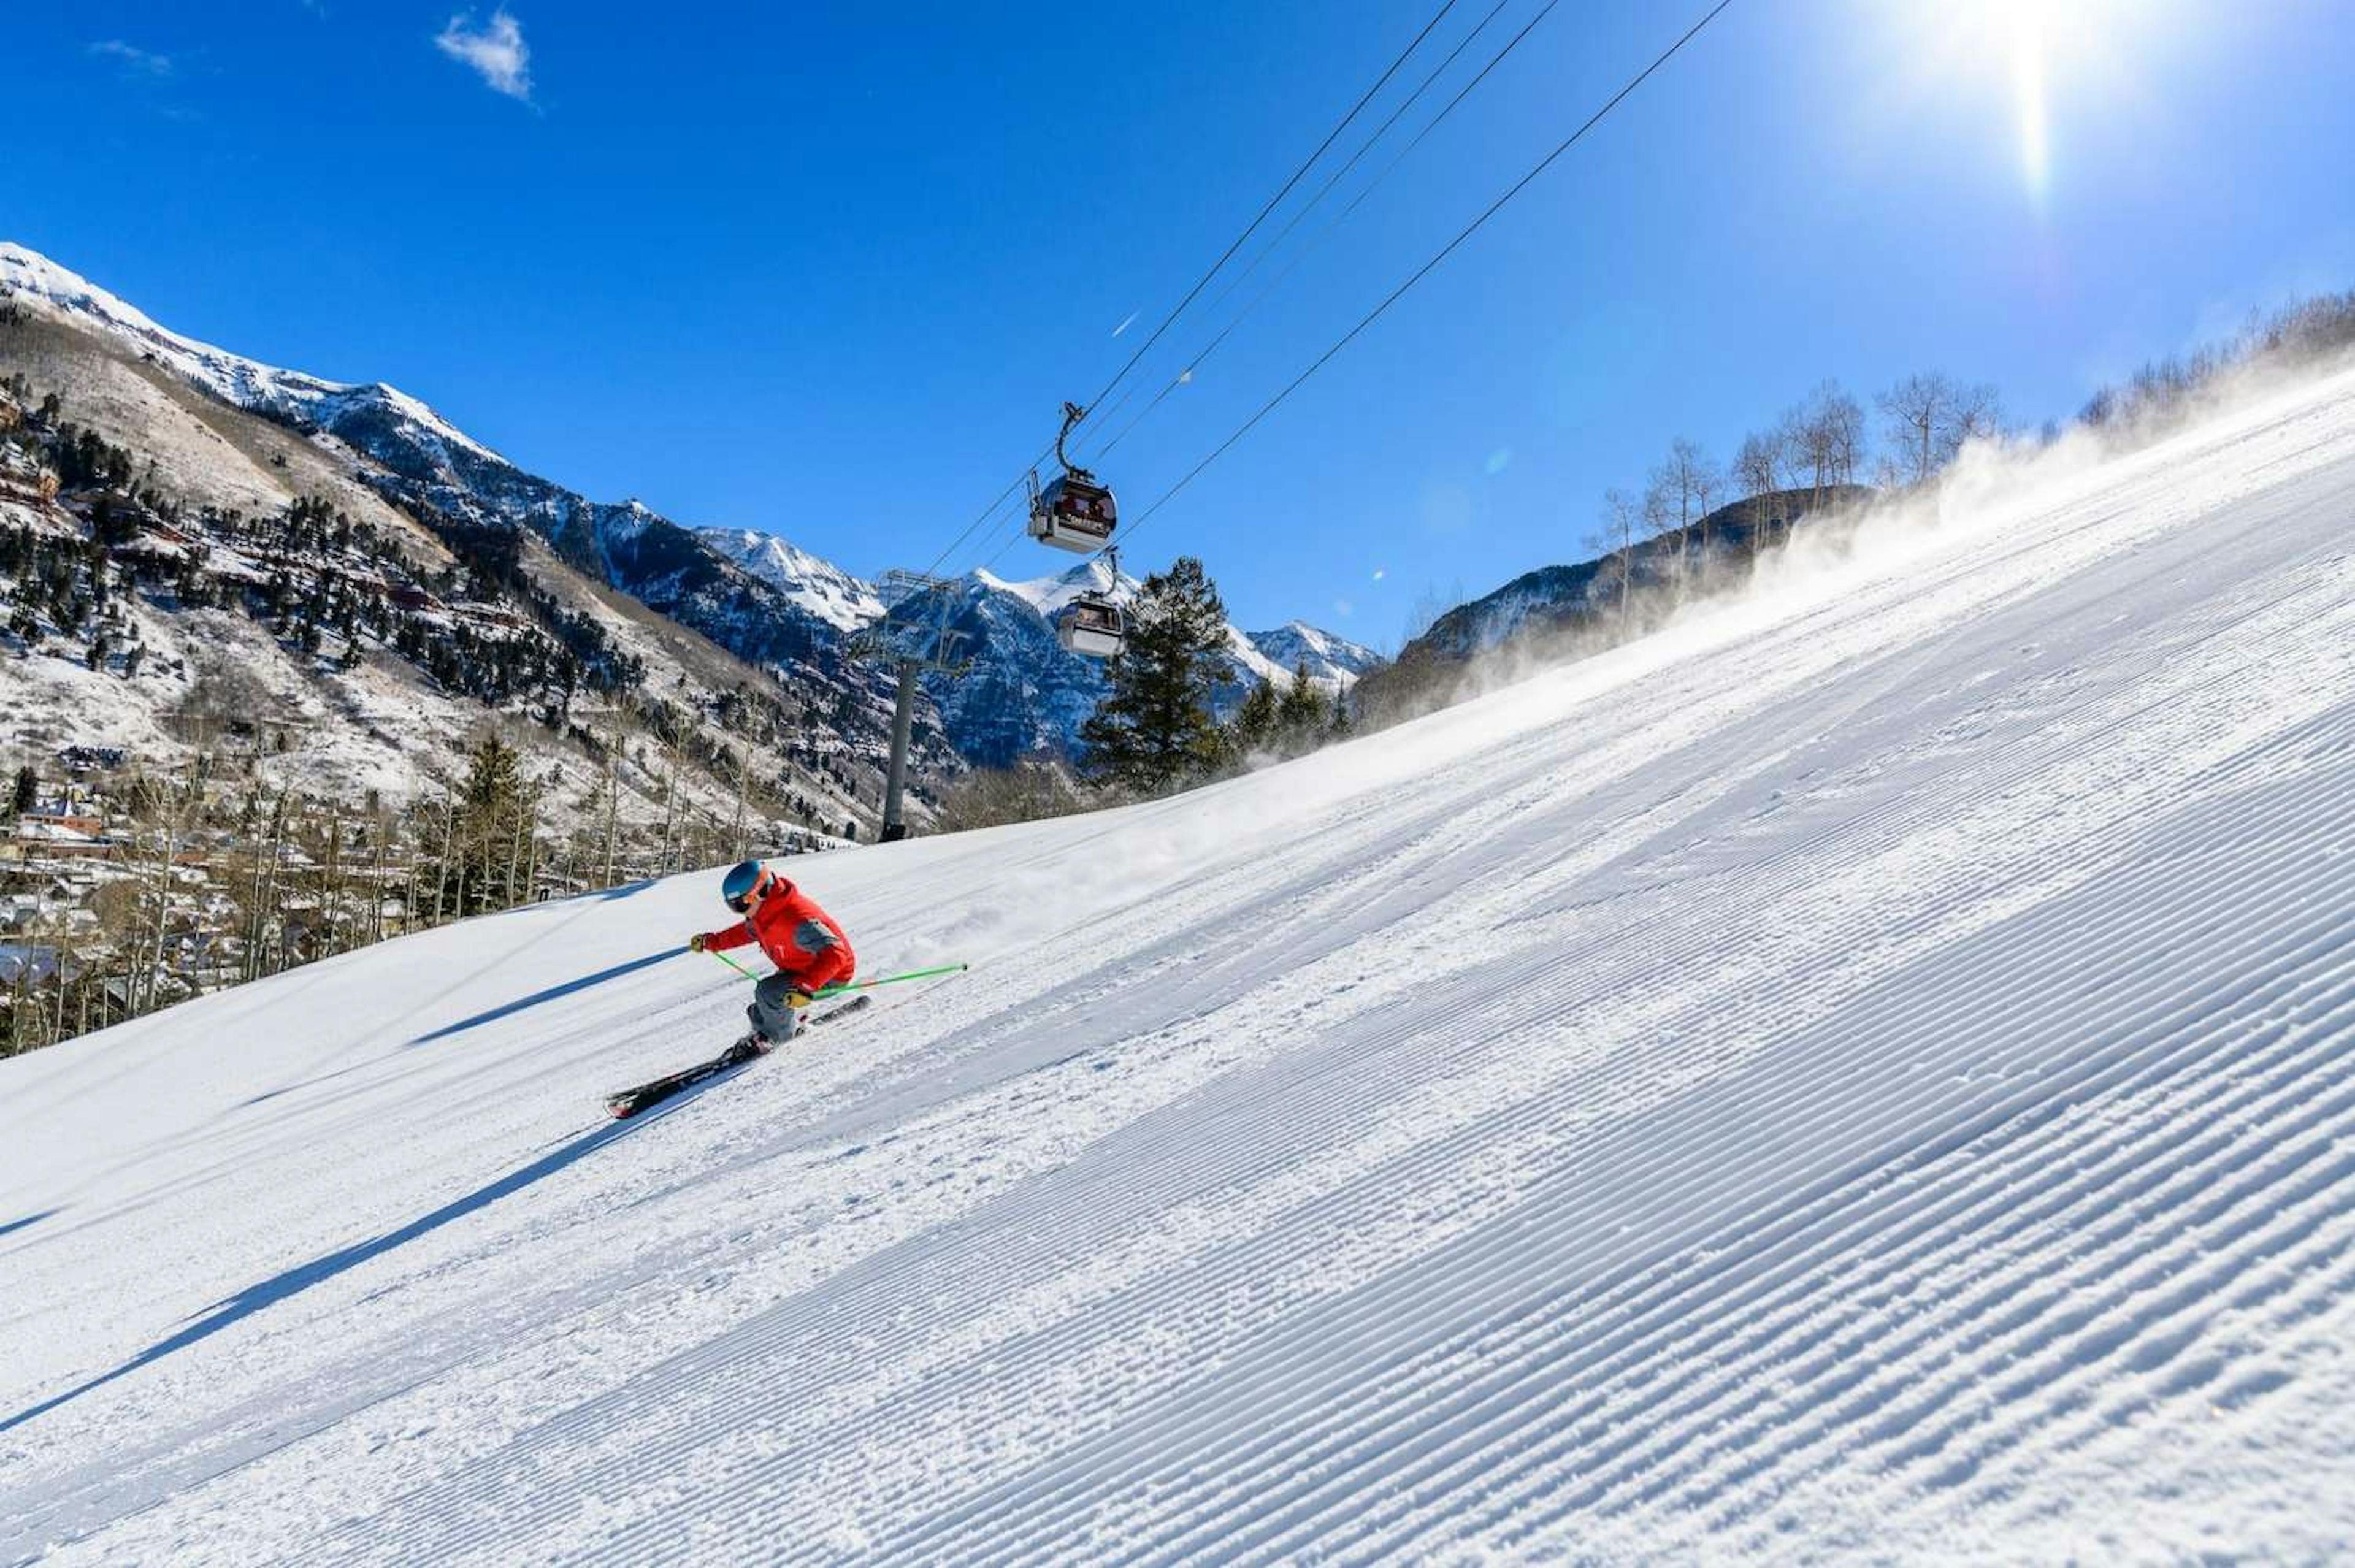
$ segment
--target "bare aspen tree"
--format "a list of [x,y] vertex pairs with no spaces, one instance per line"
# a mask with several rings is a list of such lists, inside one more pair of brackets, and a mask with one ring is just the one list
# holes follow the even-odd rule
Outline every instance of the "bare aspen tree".
[[346,897],[340,803],[330,803],[324,861],[322,865],[323,903],[322,920],[324,939],[318,955],[326,955],[344,950],[342,933]]
[[1714,462],[1696,450],[1696,462],[1689,478],[1700,530],[1699,539],[1704,571],[1708,569],[1710,549],[1712,519],[1721,502],[1725,484],[1723,473]]
[[1981,383],[1957,391],[1951,432],[1954,453],[1958,454],[1963,445],[1971,440],[1993,440],[2002,432],[2000,395],[1992,384]]
[[[407,850],[401,919],[403,935],[417,929],[417,916],[421,901],[420,880],[423,859],[423,827],[418,824],[406,837]],[[413,818],[419,807],[412,802],[410,814]]]
[[1835,484],[1852,485],[1865,456],[1866,441],[1864,413],[1857,400],[1828,379],[1817,392],[1817,417],[1826,429],[1831,472]]
[[66,1021],[69,967],[74,958],[67,947],[71,929],[62,917],[55,917],[51,927],[55,990],[54,1021],[50,1037],[52,1043],[69,1039]]
[[1643,517],[1643,501],[1614,486],[1604,493],[1601,528],[1587,539],[1588,546],[1604,552],[1604,572],[1616,581],[1620,625],[1624,634],[1629,615],[1629,579],[1632,573],[1632,551]]
[[451,858],[455,839],[457,812],[453,784],[445,777],[441,780],[442,795],[442,824],[440,852],[435,870],[435,894],[432,924],[437,927],[446,920],[445,902],[452,880],[450,873]]
[[[1786,542],[1796,513],[1817,505],[1828,459],[1818,432],[1811,427],[1806,407],[1799,404],[1786,411],[1780,422],[1778,432],[1787,483],[1782,487],[1777,520]],[[1791,494],[1804,488],[1808,492],[1803,503]]]
[[527,791],[527,798],[517,803],[508,829],[505,863],[505,902],[509,907],[524,901],[518,888],[519,875],[523,873],[527,845],[530,837],[536,808]]
[[1955,388],[1941,372],[1910,375],[1875,400],[1886,421],[1885,433],[1891,446],[1903,454],[1898,468],[1907,484],[1925,484],[1943,465],[1939,449],[1945,432],[1950,427],[1955,409]]
[[1809,481],[1809,511],[1820,509],[1828,490],[1852,482],[1863,457],[1863,417],[1860,406],[1831,379],[1820,384],[1806,403],[1786,414],[1785,423],[1795,459]]
[[1894,466],[1906,484],[1924,485],[1954,461],[1968,440],[1992,438],[1999,429],[1999,402],[1995,388],[1983,384],[1964,389],[1937,371],[1910,376],[1877,399],[1890,443],[1903,454]]
[[[1660,542],[1679,532],[1678,511],[1678,501],[1665,468],[1655,471],[1641,497],[1640,524],[1642,538],[1653,546],[1652,555],[1656,561],[1667,552]],[[1679,598],[1681,597],[1683,563],[1680,536],[1674,561],[1674,576]]]
[[273,960],[282,968],[286,951],[282,881],[285,847],[292,827],[298,826],[292,818],[301,809],[289,790],[282,789],[274,805],[262,869],[259,913],[261,939],[257,945],[261,962],[257,974],[274,972],[270,966]]
[[1465,602],[1466,594],[1462,580],[1457,578],[1444,594],[1434,584],[1427,582],[1412,607],[1402,628],[1401,644],[1410,644],[1421,639],[1444,616]]
[[663,765],[663,831],[656,874],[667,874],[678,869],[674,860],[678,847],[678,786],[681,765],[680,752],[682,720],[666,703],[655,714],[655,730]]
[[[246,834],[247,848],[250,862],[245,905],[244,951],[240,973],[242,980],[249,982],[258,977],[261,924],[263,917],[262,887],[265,860],[260,839],[259,824],[254,824]],[[254,803],[250,797],[246,808],[247,819],[251,822]]]
[[35,1043],[29,1023],[32,1008],[32,980],[37,949],[28,939],[12,955],[9,1055],[20,1054],[33,1048]]
[[151,796],[156,842],[151,893],[155,912],[148,931],[148,961],[144,975],[143,1011],[157,1008],[165,963],[175,853],[188,804],[198,786],[192,781],[185,784],[156,785]]
[[386,899],[386,862],[389,831],[385,811],[380,801],[371,797],[371,808],[373,817],[371,828],[373,861],[370,879],[370,941],[378,943],[385,939],[384,909]]
[[744,831],[748,779],[751,767],[751,747],[729,750],[734,791],[734,809],[729,837],[729,851],[731,859],[740,860],[747,857],[749,848]]
[[623,742],[618,700],[611,713],[612,728],[605,749],[604,789],[604,814],[602,853],[601,887],[615,886],[614,872],[618,815],[619,763]]
[[1782,477],[1782,432],[1778,429],[1746,436],[1735,458],[1734,472],[1736,482],[1748,494],[1752,547],[1754,551],[1764,543],[1766,530],[1772,520],[1771,508]]
[[1673,442],[1667,460],[1653,474],[1652,489],[1664,511],[1673,507],[1672,526],[1678,535],[1678,573],[1680,591],[1690,571],[1692,526],[1706,517],[1716,485],[1712,464],[1699,444],[1681,436]]

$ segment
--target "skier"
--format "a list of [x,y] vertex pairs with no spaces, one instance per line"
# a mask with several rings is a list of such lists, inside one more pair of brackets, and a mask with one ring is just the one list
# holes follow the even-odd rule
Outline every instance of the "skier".
[[754,859],[732,867],[723,880],[722,895],[729,907],[745,917],[740,923],[689,938],[688,948],[697,952],[730,950],[756,941],[779,971],[758,983],[748,1012],[756,1045],[765,1050],[791,1039],[800,1029],[799,1010],[810,1007],[815,993],[829,984],[849,980],[856,967],[853,949],[838,924],[794,883]]

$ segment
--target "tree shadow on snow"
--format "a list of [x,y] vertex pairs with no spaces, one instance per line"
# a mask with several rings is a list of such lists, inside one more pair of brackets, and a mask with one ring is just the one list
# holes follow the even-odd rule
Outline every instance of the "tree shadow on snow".
[[604,1125],[569,1139],[546,1155],[393,1231],[283,1271],[206,1308],[185,1328],[119,1366],[50,1398],[0,1419],[0,1433],[5,1433],[177,1351],[230,1328],[238,1322],[535,1184],[695,1097],[690,1092],[637,1117]]
[[[497,1006],[404,1042],[404,1049],[431,1044],[644,969],[675,957],[685,949],[674,947],[549,987],[533,994]],[[382,1058],[371,1058],[263,1092],[240,1103],[238,1109],[248,1109],[297,1091],[317,1086],[378,1064]]]
[[410,1047],[429,1044],[667,961],[678,955],[684,949],[673,945],[652,955],[622,963],[597,973],[566,981],[520,998],[498,1006],[409,1040]]

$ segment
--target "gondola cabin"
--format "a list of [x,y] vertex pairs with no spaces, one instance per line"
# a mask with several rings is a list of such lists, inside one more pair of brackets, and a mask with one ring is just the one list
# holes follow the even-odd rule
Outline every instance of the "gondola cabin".
[[1111,489],[1075,469],[1050,480],[1032,498],[1028,532],[1041,542],[1082,553],[1095,552],[1109,543],[1116,520],[1116,506]]
[[1108,598],[1090,593],[1074,599],[1057,620],[1058,641],[1066,651],[1092,657],[1110,657],[1122,652],[1126,635],[1124,613]]

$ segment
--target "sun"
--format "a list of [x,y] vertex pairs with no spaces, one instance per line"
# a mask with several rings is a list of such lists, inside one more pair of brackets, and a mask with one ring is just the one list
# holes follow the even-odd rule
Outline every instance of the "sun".
[[1950,0],[1940,5],[1910,0],[1867,0],[1895,56],[1905,63],[1902,92],[1910,101],[1943,100],[1959,108],[2001,105],[2009,120],[2005,133],[1987,138],[2006,144],[2026,196],[2040,208],[2050,200],[2055,176],[2057,109],[2080,116],[2105,112],[2134,95],[2135,64],[2178,7],[2168,0]]
[[2014,0],[1999,6],[2002,25],[2009,35],[2021,171],[2030,197],[2041,206],[2047,198],[2050,183],[2050,157],[2046,59],[2049,8],[2030,0]]

